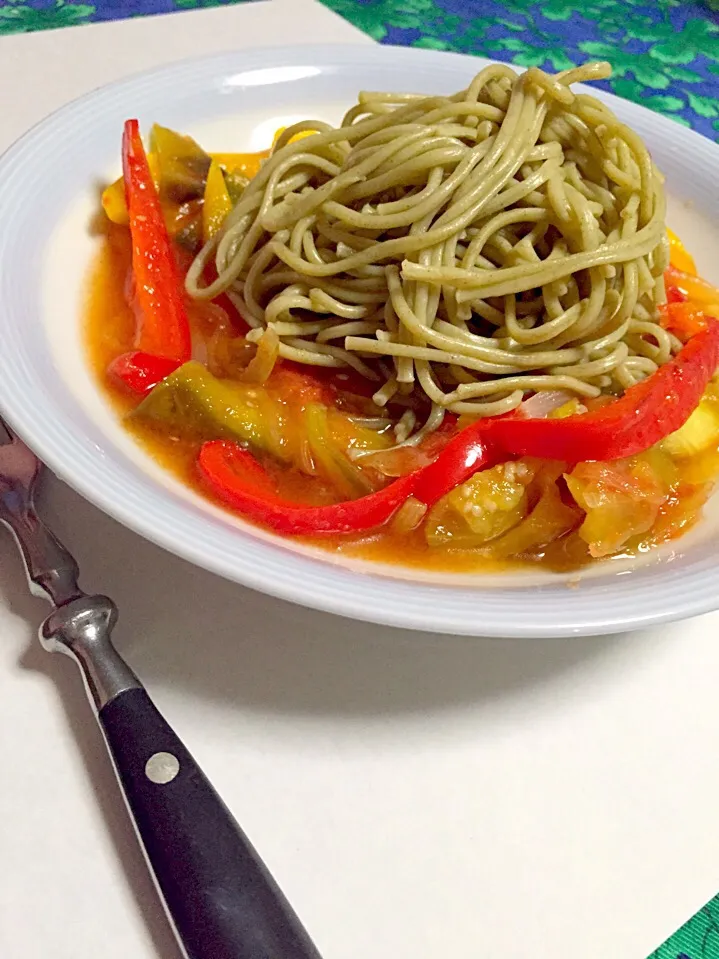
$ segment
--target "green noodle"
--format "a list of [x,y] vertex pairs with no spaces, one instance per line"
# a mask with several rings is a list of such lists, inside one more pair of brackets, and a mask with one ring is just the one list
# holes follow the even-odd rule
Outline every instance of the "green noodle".
[[[624,390],[668,361],[679,345],[657,322],[657,304],[664,298],[663,275],[668,263],[663,182],[640,138],[596,98],[571,91],[569,83],[607,77],[608,64],[590,64],[552,76],[534,68],[518,76],[510,67],[497,64],[480,71],[467,89],[449,98],[364,92],[337,128],[312,120],[288,128],[227,219],[221,233],[203,248],[186,276],[188,293],[206,300],[226,291],[253,329],[247,337],[256,343],[268,328],[279,337],[279,355],[304,364],[354,368],[376,384],[375,403],[431,401],[429,420],[408,439],[417,424],[414,414],[404,416],[395,430],[399,440],[410,443],[440,425],[445,410],[477,416],[499,415],[517,407],[528,394],[557,389],[585,398]],[[218,279],[204,286],[204,269],[214,256]]]

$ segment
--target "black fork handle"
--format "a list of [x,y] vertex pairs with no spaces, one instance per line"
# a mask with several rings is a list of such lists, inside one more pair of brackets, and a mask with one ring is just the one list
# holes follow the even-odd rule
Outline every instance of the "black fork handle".
[[129,807],[170,916],[189,959],[320,959],[319,953],[257,853],[195,761],[142,688],[124,691],[100,710],[99,717]]

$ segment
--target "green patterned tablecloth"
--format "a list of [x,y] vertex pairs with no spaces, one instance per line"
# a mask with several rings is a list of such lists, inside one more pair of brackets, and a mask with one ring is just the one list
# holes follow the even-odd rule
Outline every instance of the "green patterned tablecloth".
[[717,959],[719,955],[719,896],[717,896],[694,916],[655,952],[648,959]]

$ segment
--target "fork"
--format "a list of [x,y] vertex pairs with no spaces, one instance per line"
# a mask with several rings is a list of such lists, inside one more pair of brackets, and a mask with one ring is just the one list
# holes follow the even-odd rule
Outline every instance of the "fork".
[[54,608],[40,627],[40,641],[46,651],[65,653],[75,660],[82,674],[144,852],[180,946],[188,959],[321,959],[318,952],[261,859],[189,752],[157,709],[138,678],[117,651],[110,636],[117,620],[117,607],[107,596],[85,594],[78,585],[79,570],[76,561],[36,514],[33,493],[43,466],[33,453],[0,419],[0,521],[12,531],[22,554],[32,592],[50,601]]

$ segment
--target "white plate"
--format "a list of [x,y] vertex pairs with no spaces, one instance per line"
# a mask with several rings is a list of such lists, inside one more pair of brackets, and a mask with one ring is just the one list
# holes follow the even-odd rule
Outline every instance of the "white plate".
[[[457,634],[542,636],[610,632],[693,615],[719,607],[719,572],[713,540],[719,522],[711,505],[702,524],[686,538],[633,564],[603,563],[578,578],[534,571],[458,578],[346,560],[260,532],[205,502],[156,466],[126,435],[91,377],[84,358],[80,324],[84,281],[95,243],[87,227],[98,201],[97,184],[118,173],[121,127],[127,116],[137,115],[146,130],[153,120],[192,134],[209,150],[255,149],[265,146],[277,125],[308,115],[336,120],[362,89],[396,89],[430,93],[458,91],[485,63],[479,59],[436,52],[375,47],[316,46],[242,52],[180,63],[106,87],[64,107],[33,129],[0,159],[0,406],[11,423],[62,479],[119,521],[180,556],[228,578],[305,605],[371,621]],[[667,178],[671,200],[670,221],[694,251],[704,276],[719,282],[716,264],[719,248],[719,197],[715,187],[719,148],[691,131],[633,104],[600,94],[646,141]]]

